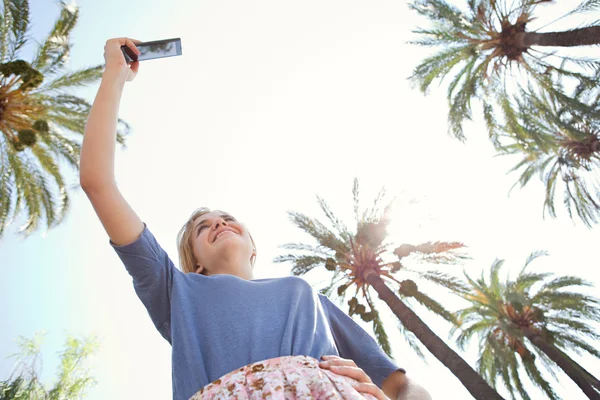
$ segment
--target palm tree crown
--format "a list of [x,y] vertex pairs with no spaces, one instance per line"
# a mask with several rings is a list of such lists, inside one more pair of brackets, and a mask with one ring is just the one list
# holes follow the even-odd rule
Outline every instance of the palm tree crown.
[[[0,237],[8,225],[23,211],[27,217],[21,231],[27,234],[36,231],[43,217],[48,228],[60,223],[69,206],[68,184],[61,167],[61,161],[73,168],[78,169],[81,139],[91,106],[87,101],[72,94],[70,90],[95,82],[101,77],[103,66],[96,66],[68,72],[66,66],[71,49],[70,35],[77,22],[79,14],[77,7],[60,2],[61,12],[50,33],[36,51],[33,61],[29,62],[19,58],[22,50],[29,42],[29,6],[27,0],[6,0],[0,18],[0,132]],[[118,139],[121,143],[129,127],[121,120]]]
[[[551,357],[557,354],[573,365],[592,386],[598,385],[596,390],[600,390],[600,383],[590,374],[568,357],[566,352],[587,353],[600,358],[600,351],[587,341],[600,339],[591,323],[600,321],[600,301],[596,298],[571,290],[591,286],[588,282],[573,276],[553,277],[552,273],[538,273],[526,271],[527,266],[544,252],[531,254],[516,279],[503,281],[499,278],[503,260],[498,260],[492,264],[488,281],[483,274],[476,280],[466,275],[471,288],[459,295],[471,303],[469,307],[459,310],[457,314],[462,323],[461,331],[457,338],[458,345],[464,349],[474,335],[480,338],[478,370],[495,388],[498,380],[502,381],[514,400],[517,394],[524,399],[530,399],[523,385],[523,373],[552,400],[558,398],[551,385],[542,375],[540,367],[544,367],[552,377],[556,377],[557,364]],[[554,350],[552,354],[536,344],[538,339]]]
[[[429,242],[416,246],[405,244],[391,252],[392,246],[388,240],[387,227],[390,221],[389,214],[391,203],[382,210],[379,206],[385,194],[382,190],[375,200],[373,207],[360,211],[358,181],[355,179],[353,190],[355,216],[357,227],[355,232],[351,232],[334,214],[323,199],[318,198],[319,205],[334,229],[329,229],[324,223],[300,213],[294,212],[289,213],[290,218],[294,224],[317,240],[317,246],[294,243],[281,246],[287,250],[291,250],[296,252],[278,256],[274,262],[293,262],[293,275],[303,275],[318,267],[323,267],[333,273],[330,283],[320,291],[330,297],[335,289],[338,296],[343,299],[348,289],[352,289],[353,293],[348,301],[350,315],[358,314],[365,322],[372,322],[377,340],[387,354],[392,354],[386,333],[367,281],[367,274],[375,273],[385,279],[387,283],[398,288],[398,293],[408,302],[414,301],[454,324],[455,316],[434,299],[422,292],[414,281],[410,279],[398,280],[396,275],[400,274],[438,284],[453,289],[460,285],[458,280],[447,274],[432,270],[413,269],[404,265],[406,259],[420,260],[430,263],[455,263],[465,256],[455,251],[462,248],[463,244],[456,242]],[[400,324],[400,328],[408,342],[418,354],[423,355],[414,336]],[[364,299],[367,305],[361,304],[360,299]]]
[[596,172],[600,169],[600,90],[585,90],[580,86],[575,92],[574,97],[584,106],[575,108],[564,106],[555,95],[544,93],[536,95],[531,88],[521,91],[521,96],[515,100],[514,106],[504,107],[504,123],[499,126],[501,134],[499,139],[504,153],[522,155],[522,160],[511,171],[522,170],[518,183],[522,187],[527,184],[534,175],[538,174],[546,187],[544,208],[552,217],[556,216],[555,200],[557,187],[564,187],[563,204],[572,218],[576,215],[589,227],[600,220],[600,181]]
[[[450,130],[459,139],[464,140],[463,121],[472,117],[471,104],[472,99],[480,99],[486,122],[493,119],[493,111],[499,94],[517,88],[524,82],[535,81],[539,90],[557,93],[552,80],[545,79],[550,75],[570,78],[589,87],[598,86],[598,78],[591,73],[600,68],[600,60],[587,57],[578,57],[558,52],[551,53],[539,50],[539,46],[580,46],[600,43],[600,31],[599,20],[587,26],[580,26],[574,31],[542,33],[534,32],[529,29],[536,7],[553,0],[468,0],[468,8],[465,12],[443,0],[412,0],[410,7],[430,20],[433,26],[427,29],[419,29],[415,31],[421,37],[411,43],[429,47],[442,47],[440,51],[422,61],[415,69],[411,78],[419,84],[421,90],[425,92],[435,80],[441,80],[455,71],[448,86],[447,96],[450,108],[448,117]],[[600,0],[586,0],[560,18],[596,10],[600,5]],[[489,124],[491,140],[495,139],[494,124]],[[524,76],[518,81],[517,76]]]

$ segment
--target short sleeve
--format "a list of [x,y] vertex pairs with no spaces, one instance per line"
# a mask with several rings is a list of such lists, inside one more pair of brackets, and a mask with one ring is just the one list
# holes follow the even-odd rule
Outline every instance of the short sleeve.
[[329,321],[334,339],[341,358],[351,359],[362,369],[380,389],[384,381],[392,372],[399,371],[405,372],[405,370],[397,367],[393,361],[388,357],[375,340],[351,318],[325,296],[321,294],[318,294]]
[[133,283],[136,293],[146,308],[156,328],[167,341],[171,342],[171,329],[170,325],[171,315],[171,294],[174,274],[181,273],[175,266],[165,251],[157,242],[154,236],[144,223],[144,229],[140,237],[133,242],[123,246],[118,246],[111,242],[110,243],[123,263],[126,269],[133,279]]

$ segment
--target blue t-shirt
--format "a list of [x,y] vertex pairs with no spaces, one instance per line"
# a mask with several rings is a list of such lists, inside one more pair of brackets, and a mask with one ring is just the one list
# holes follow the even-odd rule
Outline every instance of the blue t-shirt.
[[205,385],[234,370],[251,363],[281,356],[304,355],[319,359],[323,355],[335,355],[355,361],[379,387],[388,375],[399,369],[381,349],[374,339],[326,297],[318,293],[303,279],[295,277],[247,280],[231,275],[206,276],[192,273],[186,274],[177,269],[146,226],[139,239],[125,246],[113,246],[132,278],[135,290],[159,332],[172,346],[172,374],[173,394],[174,400],[187,400]]

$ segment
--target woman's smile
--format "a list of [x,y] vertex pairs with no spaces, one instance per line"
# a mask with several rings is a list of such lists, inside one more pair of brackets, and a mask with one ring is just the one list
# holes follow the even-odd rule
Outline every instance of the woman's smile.
[[218,233],[217,234],[214,239],[213,242],[217,241],[220,237],[229,235],[234,234],[238,234],[232,229],[230,228],[226,228],[224,229]]

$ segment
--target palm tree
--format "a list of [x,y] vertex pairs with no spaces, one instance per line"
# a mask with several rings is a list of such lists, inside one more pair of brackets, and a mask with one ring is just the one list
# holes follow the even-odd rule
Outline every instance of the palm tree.
[[504,105],[504,123],[499,125],[499,140],[504,154],[512,154],[523,155],[522,159],[511,171],[521,170],[521,175],[517,183],[522,187],[527,184],[534,175],[538,174],[546,187],[544,208],[552,217],[556,217],[555,200],[557,186],[561,185],[564,189],[563,203],[572,219],[574,212],[589,227],[600,220],[600,183],[597,173],[600,168],[600,90],[586,90],[579,86],[572,97],[579,99],[583,107],[567,107],[556,96],[547,93],[535,94],[532,88],[521,91],[521,95],[514,100],[515,106]]
[[470,306],[456,312],[463,325],[457,339],[458,346],[464,349],[474,335],[478,335],[480,342],[478,366],[479,372],[495,387],[498,380],[502,380],[514,400],[516,391],[523,399],[530,399],[523,386],[522,372],[551,399],[559,399],[550,383],[541,375],[540,366],[544,367],[556,379],[555,371],[558,366],[579,386],[590,399],[600,399],[600,381],[587,371],[568,355],[568,350],[578,354],[585,353],[600,357],[597,347],[588,343],[588,339],[599,340],[600,336],[589,323],[600,321],[600,303],[599,299],[571,290],[581,287],[591,287],[589,283],[577,277],[571,276],[553,277],[553,273],[538,273],[526,271],[527,266],[544,252],[530,254],[523,268],[515,279],[501,282],[500,271],[504,261],[499,259],[493,263],[487,282],[483,274],[476,281],[467,275],[470,290],[456,293],[470,302]]
[[13,372],[9,378],[0,382],[0,400],[32,400],[51,399],[72,400],[81,399],[85,392],[96,383],[94,378],[90,377],[88,371],[84,369],[84,365],[88,358],[96,351],[98,344],[96,338],[89,338],[79,339],[72,337],[67,338],[64,349],[60,357],[60,363],[57,380],[50,389],[45,387],[40,380],[40,373],[41,361],[40,348],[43,337],[42,333],[37,333],[31,340],[20,336],[19,341],[20,352],[17,356],[17,363]]
[[[511,93],[525,82],[535,82],[537,89],[564,97],[548,77],[568,77],[578,84],[594,87],[598,85],[600,76],[593,76],[592,72],[600,68],[600,59],[574,56],[565,52],[564,47],[583,46],[600,44],[600,21],[563,32],[545,32],[531,31],[529,26],[534,17],[536,7],[553,0],[468,0],[468,10],[464,12],[443,0],[412,0],[409,7],[433,22],[433,28],[415,30],[421,38],[410,43],[428,47],[442,47],[440,51],[422,61],[414,70],[411,79],[418,83],[421,90],[425,93],[433,82],[447,77],[451,80],[448,86],[447,96],[449,103],[449,129],[457,138],[464,140],[463,121],[472,117],[471,102],[475,99],[481,100],[483,115],[488,123],[493,120],[494,108],[498,106],[496,99],[506,92]],[[600,0],[585,0],[576,7],[553,22],[569,16],[597,10],[600,6]],[[490,138],[495,142],[494,124],[488,124]],[[563,47],[560,51],[549,52],[540,48]],[[564,98],[571,105],[576,100]]]
[[[324,200],[318,197],[318,203],[335,230],[330,230],[324,223],[297,212],[289,212],[290,221],[317,240],[317,246],[294,243],[283,245],[284,249],[295,252],[276,257],[274,262],[291,262],[293,275],[303,275],[321,266],[333,274],[330,284],[320,292],[330,297],[334,288],[342,299],[348,290],[354,291],[348,303],[350,316],[357,314],[366,322],[371,322],[378,342],[387,354],[391,355],[391,348],[371,291],[371,286],[382,300],[386,302],[401,322],[400,328],[411,347],[420,353],[415,337],[448,368],[452,371],[476,399],[502,399],[499,395],[454,351],[427,326],[412,310],[412,304],[417,303],[450,322],[456,323],[455,316],[441,304],[420,290],[416,282],[407,278],[414,277],[455,290],[464,289],[458,279],[438,271],[413,269],[405,265],[409,257],[432,263],[455,263],[463,257],[457,250],[464,248],[463,244],[455,242],[428,242],[417,246],[406,244],[396,248],[392,254],[387,232],[391,203],[381,212],[379,205],[386,193],[382,190],[371,208],[360,212],[358,182],[355,178],[353,189],[354,210],[357,227],[356,232],[351,232],[333,213]],[[406,279],[399,281],[395,274],[409,275]],[[367,303],[362,305],[359,297]],[[390,287],[395,288],[395,294]]]
[[[27,235],[36,230],[43,218],[48,228],[59,224],[67,211],[69,203],[68,184],[62,169],[61,162],[77,171],[82,137],[91,105],[85,100],[72,94],[71,90],[97,81],[101,77],[103,66],[96,66],[68,72],[66,66],[71,48],[70,35],[77,22],[79,13],[76,7],[62,2],[60,15],[46,39],[37,49],[33,61],[28,62],[19,58],[21,51],[31,41],[28,35],[30,19],[28,0],[4,0],[2,13],[0,17],[0,132],[0,237],[8,225],[23,212],[27,219],[20,231]],[[119,142],[123,144],[123,139],[128,130],[127,124],[120,120]]]

